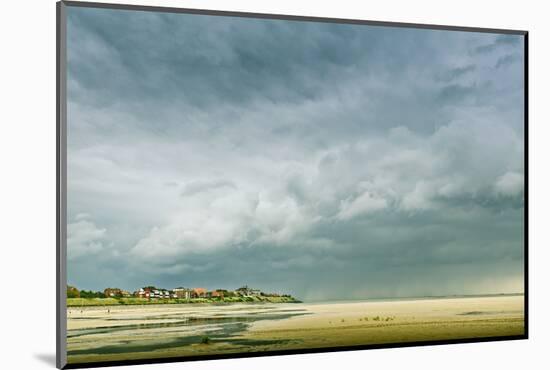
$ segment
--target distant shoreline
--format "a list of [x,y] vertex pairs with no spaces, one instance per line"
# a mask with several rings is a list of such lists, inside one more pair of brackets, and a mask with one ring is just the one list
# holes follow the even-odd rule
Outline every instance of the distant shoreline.
[[396,297],[383,297],[369,298],[347,299],[323,300],[306,300],[301,303],[314,304],[339,303],[349,303],[366,301],[367,302],[380,302],[403,301],[429,300],[432,299],[449,299],[472,298],[495,297],[503,297],[520,296],[524,296],[524,293],[498,293],[494,294],[481,294],[459,295],[448,295],[426,296],[418,296]]

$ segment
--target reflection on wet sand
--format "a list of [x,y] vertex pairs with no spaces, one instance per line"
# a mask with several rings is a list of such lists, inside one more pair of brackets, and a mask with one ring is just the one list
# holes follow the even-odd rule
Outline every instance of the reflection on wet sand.
[[68,354],[70,362],[83,358],[87,361],[91,358],[103,359],[108,355],[158,351],[197,345],[206,345],[212,349],[218,347],[238,349],[243,347],[252,348],[259,346],[272,346],[278,344],[288,344],[288,340],[249,339],[239,336],[254,322],[265,320],[283,320],[294,316],[310,314],[303,309],[296,309],[283,305],[249,305],[201,306],[181,305],[176,307],[156,306],[134,306],[105,309],[101,307],[88,307],[69,311],[67,342],[68,340]]

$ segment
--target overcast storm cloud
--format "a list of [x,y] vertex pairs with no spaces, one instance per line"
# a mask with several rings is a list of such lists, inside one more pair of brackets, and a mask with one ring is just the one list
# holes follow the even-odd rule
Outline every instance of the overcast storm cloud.
[[524,215],[523,40],[521,36],[273,20],[267,20],[68,7],[68,281],[82,289],[100,290],[110,285],[132,290],[144,285],[234,288],[246,283],[267,291],[289,292],[304,300],[481,293],[523,292]]

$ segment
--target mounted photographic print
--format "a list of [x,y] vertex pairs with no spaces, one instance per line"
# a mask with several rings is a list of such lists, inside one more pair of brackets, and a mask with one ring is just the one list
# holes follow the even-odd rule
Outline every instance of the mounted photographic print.
[[305,17],[61,1],[58,6],[58,362],[60,368],[287,354],[527,338],[527,32]]

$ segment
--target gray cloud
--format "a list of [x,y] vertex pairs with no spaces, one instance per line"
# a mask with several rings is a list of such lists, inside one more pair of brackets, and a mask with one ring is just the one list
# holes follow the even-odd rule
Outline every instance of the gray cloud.
[[190,196],[195,195],[199,193],[222,189],[227,188],[234,189],[236,188],[233,182],[221,179],[216,180],[202,181],[192,181],[184,185],[184,186],[181,192],[181,196]]
[[466,66],[453,68],[446,71],[445,71],[438,76],[437,77],[438,80],[445,82],[450,82],[466,74],[475,70],[475,65],[471,64]]
[[522,60],[521,56],[518,54],[508,54],[503,56],[498,59],[495,65],[495,68],[500,68]]
[[475,53],[482,54],[490,53],[496,49],[497,45],[496,43],[492,43],[494,44],[481,45],[475,48]]
[[503,35],[499,35],[495,40],[495,44],[508,45],[518,46],[520,43],[520,37],[512,35],[508,35],[504,34]]
[[[523,88],[522,45],[516,36],[203,16],[69,8],[68,209],[72,232],[68,252],[87,258],[74,258],[69,264],[69,280],[87,290],[117,285],[130,290],[142,285],[232,287],[246,283],[274,291],[289,291],[304,299],[521,291],[523,284]],[[520,59],[504,68],[494,68],[505,55],[518,55]],[[486,45],[492,46],[485,52],[470,52]]]
[[486,54],[491,53],[498,50],[502,48],[511,48],[520,49],[522,48],[521,41],[522,36],[514,35],[503,34],[493,37],[492,43],[486,43],[478,46],[474,48],[474,53],[481,54]]
[[95,254],[101,253],[106,246],[105,243],[106,237],[106,229],[97,227],[90,219],[90,215],[81,213],[82,214],[77,214],[72,222],[69,222],[67,226],[67,242],[69,246],[67,259],[70,261],[84,257],[88,257]]

